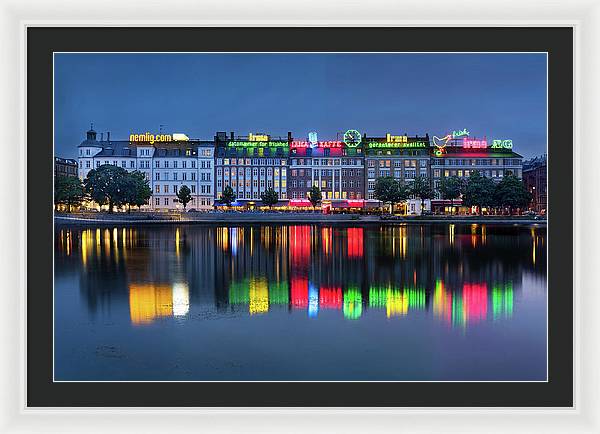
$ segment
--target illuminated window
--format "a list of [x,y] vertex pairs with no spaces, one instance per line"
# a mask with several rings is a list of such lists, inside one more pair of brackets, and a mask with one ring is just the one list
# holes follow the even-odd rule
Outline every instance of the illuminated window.
[[160,185],[157,184],[155,187],[155,191],[156,193],[160,193]]

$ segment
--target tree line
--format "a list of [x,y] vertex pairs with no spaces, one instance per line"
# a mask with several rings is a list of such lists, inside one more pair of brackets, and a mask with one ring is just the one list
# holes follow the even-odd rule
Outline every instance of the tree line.
[[73,207],[80,206],[85,200],[91,200],[102,206],[107,205],[109,213],[113,212],[115,207],[120,208],[127,205],[129,213],[132,206],[140,207],[147,204],[152,194],[149,183],[143,172],[137,171],[129,172],[123,168],[111,165],[103,165],[90,171],[83,182],[78,177],[56,176],[54,183],[54,201],[56,205],[65,205],[69,213]]
[[[452,208],[455,200],[461,198],[463,205],[469,207],[476,206],[480,214],[483,207],[495,209],[507,208],[512,215],[513,210],[527,208],[533,196],[527,190],[522,181],[514,175],[506,175],[500,182],[496,183],[491,179],[481,175],[479,171],[471,171],[469,178],[465,180],[457,176],[445,177],[440,181],[439,191],[443,199],[450,200]],[[434,193],[428,178],[421,176],[407,184],[392,177],[381,177],[376,180],[374,196],[377,200],[390,204],[392,211],[394,205],[413,197],[421,199],[421,210],[425,200],[434,198]]]

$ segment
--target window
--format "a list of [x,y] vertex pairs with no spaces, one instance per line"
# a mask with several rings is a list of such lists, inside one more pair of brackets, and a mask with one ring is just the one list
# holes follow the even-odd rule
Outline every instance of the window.
[[156,184],[155,188],[155,192],[158,193],[160,193],[160,185]]
[[134,161],[130,161],[130,168],[135,168],[135,163]]
[[173,163],[173,167],[176,168],[178,167],[178,162],[176,159]]
[[89,160],[87,161],[86,162],[86,168],[90,168],[91,165]]
[[124,160],[122,160],[121,165],[122,168],[126,168],[126,161]]
[[160,180],[160,174],[161,173],[157,172],[155,174],[155,180],[158,181]]
[[176,194],[177,194],[178,190],[177,185],[173,185],[173,193]]
[[167,168],[169,167],[169,164],[167,160],[165,160],[164,163],[164,167]]
[[164,189],[163,187],[164,193],[168,193],[168,185],[164,185]]
[[173,172],[173,180],[178,180],[178,174],[177,172]]
[[155,167],[158,168],[160,167],[160,162],[161,161],[157,160],[155,162]]
[[160,198],[156,197],[158,198],[155,198],[155,205],[159,206],[160,204]]
[[169,205],[169,198],[164,198],[164,205]]

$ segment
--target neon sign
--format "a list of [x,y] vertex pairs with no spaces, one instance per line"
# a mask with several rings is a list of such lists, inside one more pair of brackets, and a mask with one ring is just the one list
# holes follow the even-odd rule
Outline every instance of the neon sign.
[[386,136],[386,142],[395,143],[407,143],[408,139],[408,137],[406,136],[397,136],[387,133]]
[[316,145],[314,145],[308,141],[293,141],[289,144],[291,148],[307,148],[311,147],[330,148],[342,148],[342,141],[324,141],[316,142]]
[[156,142],[170,142],[174,139],[171,135],[167,134],[160,134],[154,135],[147,132],[143,134],[130,134],[129,139],[130,142],[148,142],[152,144]]
[[457,138],[470,135],[469,131],[465,128],[465,129],[452,132],[452,138]]
[[420,141],[404,143],[402,142],[391,142],[387,141],[385,142],[369,142],[368,145],[369,148],[425,148],[429,145],[426,142]]
[[504,140],[494,139],[492,142],[491,148],[496,149],[512,149],[513,145],[512,140]]
[[443,155],[446,151],[446,147],[450,139],[452,139],[452,136],[453,135],[449,134],[445,136],[441,138],[440,138],[436,136],[433,136],[433,142],[436,149],[434,151],[434,155],[439,156]]
[[181,133],[173,133],[172,138],[173,140],[178,141],[189,141],[189,137],[185,134]]
[[250,148],[259,147],[283,147],[288,146],[288,142],[284,141],[262,141],[258,142],[244,141],[232,141],[228,142],[228,147],[252,147]]
[[344,142],[348,147],[352,147],[352,148],[356,147],[360,144],[362,139],[359,131],[351,129],[352,130],[347,130],[344,134],[343,138]]
[[486,139],[481,140],[475,139],[469,139],[466,137],[464,137],[462,147],[468,149],[480,149],[487,148],[488,144]]
[[269,136],[263,134],[257,135],[250,133],[249,133],[248,137],[248,141],[255,142],[268,142],[269,140]]
[[311,145],[316,146],[318,142],[318,137],[316,132],[309,132],[308,134],[308,138]]

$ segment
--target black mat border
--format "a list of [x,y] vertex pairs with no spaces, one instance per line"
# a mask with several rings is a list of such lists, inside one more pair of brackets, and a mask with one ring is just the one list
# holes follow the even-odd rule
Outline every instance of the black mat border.
[[[572,314],[573,260],[573,207],[573,31],[571,27],[503,28],[126,28],[29,27],[27,31],[27,300],[27,406],[32,407],[63,406],[426,406],[510,406],[570,407],[573,403],[573,318]],[[549,208],[550,222],[548,230],[549,286],[549,382],[537,383],[435,383],[170,383],[52,383],[52,252],[53,248],[52,189],[53,162],[52,147],[52,53],[72,51],[299,51],[464,51],[507,52],[532,51],[549,53]]]

